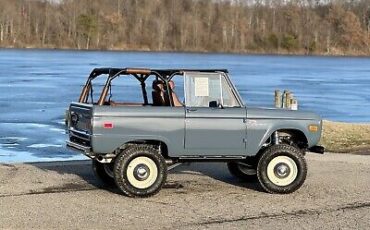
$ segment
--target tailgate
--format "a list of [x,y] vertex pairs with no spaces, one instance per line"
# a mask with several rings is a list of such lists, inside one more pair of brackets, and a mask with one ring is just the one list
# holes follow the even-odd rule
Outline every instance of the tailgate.
[[92,125],[91,123],[93,111],[93,105],[89,104],[76,103],[72,103],[70,106],[69,111],[69,133],[70,141],[87,146],[90,146],[90,139],[92,132]]

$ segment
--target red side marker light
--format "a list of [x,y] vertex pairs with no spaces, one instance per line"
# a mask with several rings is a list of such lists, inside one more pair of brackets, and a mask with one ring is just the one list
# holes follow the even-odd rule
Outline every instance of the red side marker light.
[[104,123],[104,128],[107,129],[112,129],[113,127],[113,123],[109,122],[105,122],[107,123]]

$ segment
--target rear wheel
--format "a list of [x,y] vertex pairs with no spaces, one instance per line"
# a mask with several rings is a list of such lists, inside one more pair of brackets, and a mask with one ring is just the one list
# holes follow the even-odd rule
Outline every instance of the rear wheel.
[[151,196],[159,192],[167,178],[167,166],[163,157],[157,150],[150,146],[144,145],[139,145],[137,146],[129,147],[121,152],[117,157],[115,161],[114,172],[114,178],[117,185],[124,194],[131,197],[146,197]]
[[108,164],[104,164],[99,162],[95,160],[93,160],[92,165],[93,171],[97,178],[106,185],[109,186],[115,186],[115,182],[113,174],[113,163]]
[[300,188],[303,184],[306,178],[307,172],[307,165],[304,157],[301,151],[295,147],[288,145],[281,144],[269,147],[263,153],[258,163],[257,169],[257,173],[258,179],[260,183],[264,190],[270,193],[279,193],[284,194],[293,192]]
[[236,177],[240,179],[248,181],[252,181],[257,180],[257,176],[256,169],[253,167],[242,162],[230,162],[226,164],[231,174]]

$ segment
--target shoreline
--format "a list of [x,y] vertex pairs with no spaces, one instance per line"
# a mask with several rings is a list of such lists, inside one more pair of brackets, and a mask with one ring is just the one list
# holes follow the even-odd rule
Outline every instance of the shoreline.
[[167,49],[159,50],[152,50],[143,48],[141,49],[134,49],[118,48],[120,47],[109,49],[82,49],[67,47],[37,47],[29,46],[25,47],[7,46],[0,46],[0,51],[1,49],[8,50],[35,50],[44,51],[71,51],[94,52],[127,52],[150,53],[173,53],[196,54],[209,54],[232,55],[245,55],[268,56],[286,56],[309,57],[344,57],[365,58],[369,58],[370,54],[357,54],[349,52],[350,53],[340,52],[342,53],[334,52],[328,53],[322,52],[306,53],[302,51],[292,52],[283,51],[273,52],[268,52],[250,51],[252,50],[238,52],[236,51],[220,51],[198,50],[165,50]]

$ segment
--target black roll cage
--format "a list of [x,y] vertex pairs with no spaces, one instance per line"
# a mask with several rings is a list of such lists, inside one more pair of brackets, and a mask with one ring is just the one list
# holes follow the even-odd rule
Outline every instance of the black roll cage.
[[[143,96],[144,100],[144,104],[148,104],[148,98],[146,90],[146,86],[145,82],[149,77],[153,75],[159,80],[163,81],[166,85],[167,95],[169,96],[170,106],[174,106],[173,98],[169,95],[172,95],[172,91],[170,87],[169,88],[169,83],[174,76],[183,74],[185,72],[200,72],[217,73],[221,72],[227,74],[229,70],[223,69],[155,69],[133,68],[95,68],[90,74],[84,86],[79,98],[79,103],[87,103],[89,96],[89,92],[92,96],[92,81],[101,75],[108,75],[107,79],[99,99],[97,103],[99,105],[104,105],[105,100],[109,92],[111,86],[111,82],[116,78],[122,75],[130,75],[136,78],[140,82]],[[237,94],[237,99],[241,102],[239,97]],[[233,85],[232,86],[234,92],[235,94],[235,89]],[[227,79],[229,82],[230,83],[229,79]]]

